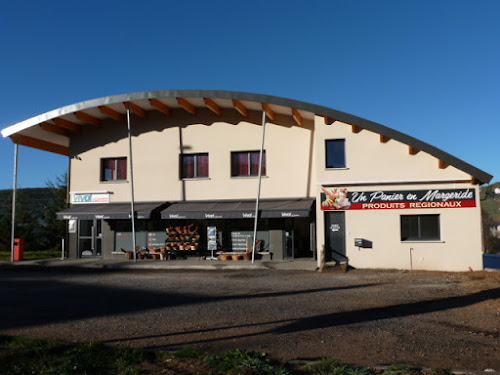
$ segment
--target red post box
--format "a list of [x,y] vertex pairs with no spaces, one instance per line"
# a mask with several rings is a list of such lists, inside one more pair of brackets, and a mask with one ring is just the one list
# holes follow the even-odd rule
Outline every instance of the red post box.
[[14,261],[19,261],[23,260],[24,252],[24,246],[25,242],[24,239],[21,239],[18,238],[14,239]]

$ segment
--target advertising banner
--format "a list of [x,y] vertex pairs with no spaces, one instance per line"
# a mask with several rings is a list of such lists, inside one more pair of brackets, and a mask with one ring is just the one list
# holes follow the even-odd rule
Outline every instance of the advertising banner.
[[375,191],[362,191],[350,192],[344,188],[322,188],[321,201],[321,209],[325,211],[344,210],[361,210],[384,209],[412,209],[435,208],[451,208],[476,207],[475,189],[438,189],[416,190],[390,191],[381,190]]
[[104,203],[110,203],[110,194],[108,193],[72,193],[71,196],[71,203],[74,204],[83,204]]

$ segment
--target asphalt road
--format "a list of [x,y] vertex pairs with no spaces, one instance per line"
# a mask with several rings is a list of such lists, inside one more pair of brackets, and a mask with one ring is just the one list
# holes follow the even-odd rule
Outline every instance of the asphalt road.
[[174,350],[187,345],[196,346],[202,351],[215,352],[236,348],[263,351],[280,360],[335,357],[345,362],[362,365],[376,365],[401,363],[430,367],[479,370],[490,368],[500,371],[500,273],[447,273],[383,271],[352,271],[345,273],[322,273],[303,271],[254,270],[250,271],[75,271],[47,269],[36,271],[0,269],[0,333],[60,339],[67,341],[101,341],[120,346],[139,346],[157,350]]

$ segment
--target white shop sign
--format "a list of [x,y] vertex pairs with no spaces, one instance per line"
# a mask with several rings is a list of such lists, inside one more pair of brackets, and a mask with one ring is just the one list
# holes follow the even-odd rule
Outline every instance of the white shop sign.
[[101,193],[72,193],[71,196],[71,203],[74,204],[83,204],[106,203],[110,203],[110,193],[103,193],[99,192]]

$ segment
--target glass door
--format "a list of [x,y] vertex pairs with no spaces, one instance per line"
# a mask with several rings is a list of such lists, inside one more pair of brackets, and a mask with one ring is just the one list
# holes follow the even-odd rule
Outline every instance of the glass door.
[[102,220],[96,219],[91,220],[79,220],[79,228],[78,253],[80,258],[84,257],[101,256],[102,234]]

